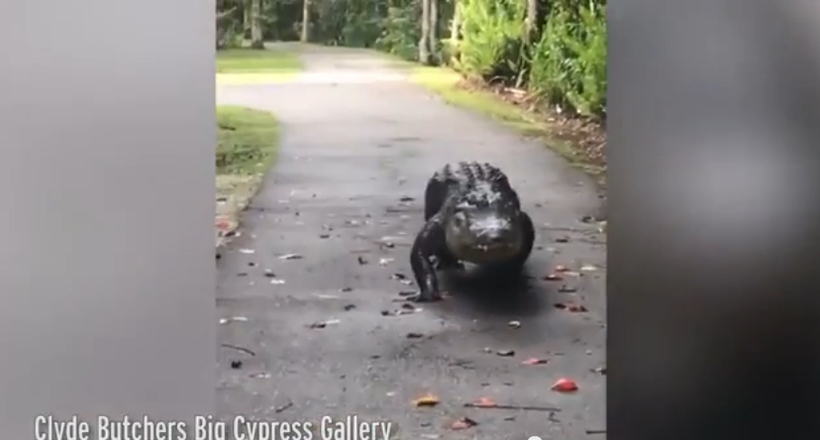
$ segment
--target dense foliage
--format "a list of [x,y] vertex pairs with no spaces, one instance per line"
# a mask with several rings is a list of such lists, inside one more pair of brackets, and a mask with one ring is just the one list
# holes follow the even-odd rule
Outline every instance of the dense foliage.
[[[555,105],[586,115],[604,117],[606,104],[606,43],[605,0],[309,0],[308,40],[314,43],[358,47],[372,47],[411,60],[419,60],[420,52],[425,62],[448,64],[470,77],[524,87]],[[299,40],[302,28],[304,0],[217,0],[218,47],[234,46],[243,38],[254,40],[253,23],[260,29],[255,39],[276,40]],[[254,21],[254,4],[258,5],[258,21]],[[427,61],[425,51],[431,52]]]

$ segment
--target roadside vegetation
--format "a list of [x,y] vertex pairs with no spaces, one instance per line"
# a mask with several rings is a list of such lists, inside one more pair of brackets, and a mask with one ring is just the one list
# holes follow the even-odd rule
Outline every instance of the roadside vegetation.
[[234,232],[238,226],[239,215],[247,206],[258,190],[265,172],[271,167],[276,158],[279,138],[279,126],[274,115],[265,111],[233,106],[217,106],[217,114],[218,138],[216,152],[216,212],[217,246],[223,244]]
[[293,79],[303,68],[297,54],[290,50],[277,49],[257,50],[246,48],[233,48],[218,51],[216,59],[216,79],[218,84],[266,83],[283,82]]

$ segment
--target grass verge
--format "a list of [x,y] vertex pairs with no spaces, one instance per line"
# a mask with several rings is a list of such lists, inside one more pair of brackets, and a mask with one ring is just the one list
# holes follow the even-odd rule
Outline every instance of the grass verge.
[[294,78],[304,68],[297,54],[292,51],[277,49],[271,49],[257,50],[245,48],[238,48],[218,51],[216,57],[216,78],[217,84],[242,84],[286,82]]
[[216,246],[221,246],[235,231],[239,224],[239,215],[247,206],[258,190],[265,173],[275,161],[279,138],[279,125],[274,115],[269,112],[234,106],[217,106],[217,115],[218,139],[216,153]]
[[[492,89],[485,85],[468,82],[457,72],[447,67],[431,67],[405,62],[404,67],[408,69],[411,81],[437,94],[450,104],[483,114],[524,135],[540,139],[543,143],[566,159],[574,166],[580,168],[593,177],[602,188],[606,188],[606,168],[602,150],[605,141],[603,129],[585,123],[576,119],[564,117],[541,110],[536,110],[537,106],[522,93],[508,89]],[[397,61],[397,66],[403,65]]]

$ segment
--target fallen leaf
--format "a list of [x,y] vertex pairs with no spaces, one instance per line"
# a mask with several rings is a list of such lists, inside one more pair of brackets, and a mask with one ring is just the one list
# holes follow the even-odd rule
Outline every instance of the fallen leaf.
[[475,421],[467,417],[463,417],[457,420],[456,420],[450,425],[450,429],[455,430],[459,430],[468,429],[479,424]]
[[545,364],[549,361],[547,359],[537,358],[532,357],[534,358],[529,358],[523,361],[522,364],[527,365],[534,365]]
[[574,392],[578,390],[578,386],[573,380],[566,378],[560,378],[552,385],[551,390],[564,393]]
[[279,257],[279,258],[283,260],[291,260],[302,259],[303,257],[302,255],[298,254],[286,254]]
[[556,274],[550,274],[543,277],[544,280],[553,281],[557,281],[562,280],[562,277]]
[[341,322],[340,320],[327,320],[329,321],[325,321],[315,322],[309,325],[308,327],[312,329],[321,329],[325,328],[329,325],[337,324]]
[[491,399],[487,397],[479,397],[476,401],[472,403],[472,406],[476,407],[485,408],[493,408],[499,405]]
[[582,305],[578,304],[570,303],[557,303],[553,306],[559,309],[566,310],[570,312],[580,313],[588,311],[586,307]]
[[413,401],[414,405],[418,407],[431,407],[437,405],[439,402],[439,398],[432,394],[426,394],[418,398]]
[[235,321],[244,322],[248,321],[247,317],[240,316],[236,316],[236,317],[225,318],[221,318],[219,321],[220,324],[224,324]]

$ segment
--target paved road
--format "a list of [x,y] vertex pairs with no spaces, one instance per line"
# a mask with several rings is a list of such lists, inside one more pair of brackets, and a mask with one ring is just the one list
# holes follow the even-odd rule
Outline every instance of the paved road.
[[[318,422],[323,415],[342,417],[353,414],[366,421],[394,421],[393,438],[522,440],[534,435],[551,439],[605,438],[584,432],[605,428],[605,377],[593,371],[605,363],[605,249],[603,237],[579,219],[595,211],[599,201],[590,181],[549,151],[478,116],[449,106],[408,82],[376,56],[358,50],[317,48],[305,50],[306,74],[289,84],[218,87],[217,102],[243,105],[274,111],[285,124],[280,159],[244,218],[243,234],[228,247],[219,261],[217,306],[220,318],[244,317],[219,326],[218,409],[221,416],[245,415],[268,420]],[[402,309],[399,292],[413,289],[395,278],[394,273],[409,276],[408,245],[423,222],[421,198],[426,179],[443,163],[465,159],[491,161],[507,172],[538,227],[537,246],[528,265],[531,276],[518,286],[489,290],[486,282],[452,279],[450,300],[420,306],[420,312],[386,317],[382,311]],[[560,412],[464,408],[463,404],[486,396],[501,404],[560,408]],[[586,264],[600,269],[557,282],[541,280],[558,263],[577,271]],[[560,377],[572,377],[581,389],[573,395],[549,391],[552,383]],[[434,408],[416,408],[410,401],[429,391],[441,399]],[[570,300],[585,304],[588,313],[573,313],[555,308],[553,303]],[[448,423],[465,416],[479,423],[468,430],[450,431]],[[524,366],[522,360],[533,357],[550,359],[546,365]],[[311,323],[330,320],[326,328],[308,328]],[[514,350],[514,357],[499,356],[496,350]],[[300,254],[302,259],[281,259],[284,254]],[[578,291],[560,293],[563,284]],[[508,325],[513,319],[522,323],[518,329]]]

